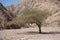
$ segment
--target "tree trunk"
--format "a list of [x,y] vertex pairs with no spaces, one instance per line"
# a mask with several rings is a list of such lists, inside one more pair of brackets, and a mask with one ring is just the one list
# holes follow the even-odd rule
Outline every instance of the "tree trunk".
[[39,29],[39,33],[43,33],[41,31],[41,22],[36,22],[37,25]]
[[41,31],[41,25],[42,24],[38,25],[39,29],[39,33],[43,33]]

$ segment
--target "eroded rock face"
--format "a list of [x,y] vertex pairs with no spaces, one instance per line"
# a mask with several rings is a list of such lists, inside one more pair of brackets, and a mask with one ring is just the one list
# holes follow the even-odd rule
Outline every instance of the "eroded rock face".
[[[14,15],[17,15],[18,16],[18,13],[24,9],[26,9],[26,8],[37,8],[42,10],[44,10],[44,9],[50,12],[52,15],[50,17],[47,18],[46,22],[48,23],[49,22],[51,21],[53,25],[54,24],[55,25],[57,23],[58,24],[59,21],[56,22],[55,20],[59,17],[57,15],[59,15],[60,14],[60,0],[22,0],[22,2],[21,3],[13,4],[13,5],[7,7],[7,9],[9,9],[11,12],[16,13]],[[54,15],[56,15],[56,17]],[[54,17],[52,18],[52,16]],[[60,20],[60,19],[57,19]],[[49,20],[47,21],[47,20]],[[59,13],[59,14],[58,14]],[[52,19],[52,20],[51,20]],[[54,19],[54,20],[53,19]],[[52,20],[53,20],[53,21]],[[54,21],[54,22],[53,22]],[[54,23],[55,22],[55,23]]]
[[0,29],[4,29],[5,28],[5,24],[7,21],[11,21],[13,19],[13,15],[10,13],[0,2]]
[[16,4],[12,4],[12,5],[7,7],[7,9],[14,13],[17,13],[22,10],[28,8],[36,8],[44,10],[45,9],[53,13],[54,13],[58,10],[60,10],[60,1],[58,0],[22,0],[22,2]]

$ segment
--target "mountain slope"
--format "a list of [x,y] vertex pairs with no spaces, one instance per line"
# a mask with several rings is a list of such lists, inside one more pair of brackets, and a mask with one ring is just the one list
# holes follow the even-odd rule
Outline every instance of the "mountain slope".
[[8,21],[11,21],[14,17],[11,12],[9,12],[0,2],[0,29],[3,29],[5,27],[5,23]]
[[[56,14],[56,17],[57,17],[57,15],[59,15],[60,14],[60,0],[22,0],[22,2],[21,3],[13,4],[14,5],[8,6],[7,9],[14,13],[14,15],[17,15],[18,16],[18,13],[24,9],[26,9],[26,8],[31,9],[31,8],[37,8],[37,9],[46,10],[49,11],[52,14],[50,17],[47,18],[48,21],[46,21],[47,23],[50,21],[53,23],[54,20],[53,21],[51,19],[57,19],[57,18],[55,18],[55,16],[54,15]],[[54,16],[53,18],[51,16]],[[59,13],[59,14],[58,13]],[[50,17],[51,17],[51,18]],[[59,20],[59,19],[58,19]]]
[[21,1],[23,2],[19,3],[13,5],[12,3],[12,5],[7,7],[7,9],[8,9],[14,13],[18,13],[20,10],[28,8],[34,8],[45,9],[49,10],[51,13],[53,10],[53,13],[57,11],[58,10],[60,10],[60,2],[59,4],[60,1],[56,0],[23,0]]

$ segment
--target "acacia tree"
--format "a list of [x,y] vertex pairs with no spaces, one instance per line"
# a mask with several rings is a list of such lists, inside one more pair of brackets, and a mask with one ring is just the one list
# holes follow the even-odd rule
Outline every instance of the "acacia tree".
[[39,28],[39,33],[43,33],[41,31],[41,25],[44,19],[46,19],[49,14],[50,13],[45,10],[32,9],[25,9],[22,11],[18,13],[20,13],[16,18],[17,24],[19,24],[20,22],[20,24],[24,23],[24,24],[28,23],[28,24],[32,23],[36,23]]

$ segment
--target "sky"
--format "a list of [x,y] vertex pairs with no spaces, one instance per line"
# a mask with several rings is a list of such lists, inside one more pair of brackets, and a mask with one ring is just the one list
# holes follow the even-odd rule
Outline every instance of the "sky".
[[5,6],[9,6],[9,5],[17,3],[21,1],[22,0],[0,0],[0,4],[1,3]]

